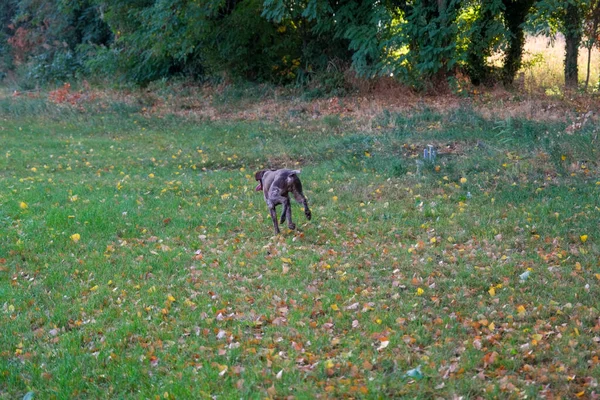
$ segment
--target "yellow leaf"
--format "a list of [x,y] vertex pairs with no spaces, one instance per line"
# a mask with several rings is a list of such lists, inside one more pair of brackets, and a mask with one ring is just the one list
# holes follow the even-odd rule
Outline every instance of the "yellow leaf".
[[460,183],[464,184],[465,183],[467,182],[467,178],[463,177],[460,179]]
[[194,307],[196,304],[190,300],[189,299],[185,299],[184,302],[188,307]]
[[437,238],[433,237],[430,239],[430,243],[436,243],[436,239]]
[[19,202],[21,203],[19,205],[21,209],[27,209],[28,207],[27,203],[23,202]]
[[147,176],[150,178],[154,178],[156,176],[152,173],[151,173]]
[[517,308],[517,312],[520,314],[524,314],[526,311],[525,307],[523,305],[519,305]]
[[416,294],[419,296],[423,295],[424,291],[423,289],[419,287],[417,290]]
[[495,288],[493,287],[491,287],[488,291],[491,296],[495,296],[496,292],[495,294]]
[[80,234],[76,233],[70,236],[70,237],[73,242],[77,243],[80,239]]
[[292,262],[293,261],[289,258],[281,257],[281,261],[285,263],[291,264]]
[[338,308],[337,304],[333,304],[332,306],[331,304],[331,309],[335,311],[339,311],[339,306]]
[[587,241],[588,237],[588,235],[584,234],[585,235],[581,235],[580,238],[581,242],[584,243]]
[[167,298],[169,300],[167,301],[173,302],[177,301],[176,300],[170,293]]
[[366,152],[364,153],[366,157],[371,157],[371,155],[368,151],[364,151]]
[[489,324],[488,327],[490,330],[491,331],[493,331],[495,329],[495,325],[493,322]]
[[95,287],[90,288],[90,291],[94,291],[98,290],[98,285],[93,286]]
[[579,397],[583,397],[585,395],[585,391],[582,391],[575,394],[577,395],[575,396]]
[[337,196],[333,196],[332,199],[334,201],[338,201],[338,197]]
[[334,367],[334,362],[331,360],[327,360],[324,365],[325,367],[325,368],[329,369]]

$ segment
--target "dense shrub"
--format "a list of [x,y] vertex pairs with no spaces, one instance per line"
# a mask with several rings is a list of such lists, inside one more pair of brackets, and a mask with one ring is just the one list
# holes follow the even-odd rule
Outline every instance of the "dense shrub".
[[[569,83],[577,82],[576,56],[585,20],[593,17],[594,0],[422,0],[409,2],[404,0],[369,1],[289,0],[5,0],[0,6],[0,73],[19,68],[29,84],[52,83],[79,76],[109,79],[113,82],[143,85],[156,80],[169,78],[238,80],[307,86],[317,94],[344,92],[343,68],[352,68],[360,77],[393,76],[417,88],[423,88],[452,80],[459,70],[466,73],[474,84],[494,83],[497,77],[510,84],[521,66],[525,28],[537,33],[562,31],[567,39],[566,76]],[[488,58],[498,53],[504,54],[502,68],[489,65]]]

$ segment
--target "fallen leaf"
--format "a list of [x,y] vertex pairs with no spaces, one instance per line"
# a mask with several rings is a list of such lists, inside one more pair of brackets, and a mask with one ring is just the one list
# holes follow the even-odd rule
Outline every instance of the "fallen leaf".
[[389,343],[389,341],[385,340],[387,341],[382,341],[380,345],[377,349],[379,351],[380,351],[388,347]]
[[498,355],[498,353],[494,351],[495,352],[492,352],[485,354],[483,358],[484,368],[486,368],[490,365],[494,363]]

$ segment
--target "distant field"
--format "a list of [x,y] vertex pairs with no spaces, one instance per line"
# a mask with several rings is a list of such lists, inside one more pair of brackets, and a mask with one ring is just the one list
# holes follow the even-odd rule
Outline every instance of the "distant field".
[[[544,37],[535,37],[529,36],[526,41],[524,62],[525,66],[524,70],[525,86],[528,90],[543,89],[548,90],[549,93],[558,92],[564,84],[564,66],[565,46],[564,37],[560,35],[553,42]],[[598,82],[600,71],[600,52],[594,47],[592,54],[590,65],[590,81],[589,79],[590,90],[598,87]],[[578,63],[578,75],[580,83],[584,85],[587,72],[588,52],[587,48],[581,48],[579,52]]]
[[[371,134],[354,130],[343,115],[284,124],[260,122],[191,120],[180,116],[142,116],[143,106],[122,103],[76,108],[20,97],[0,101],[0,399],[18,399],[32,392],[36,399],[113,398],[413,398],[533,398],[543,395],[591,398],[600,375],[600,230],[600,181],[596,124],[586,123],[567,133],[567,122],[534,122],[517,118],[484,118],[467,105],[441,113],[424,106],[404,112],[384,112],[374,120]],[[261,194],[254,192],[253,171],[270,166],[301,168],[305,192],[313,209],[313,221],[307,222],[296,204],[292,207],[299,230],[275,236]],[[434,162],[422,161],[423,147],[433,143],[440,153]]]

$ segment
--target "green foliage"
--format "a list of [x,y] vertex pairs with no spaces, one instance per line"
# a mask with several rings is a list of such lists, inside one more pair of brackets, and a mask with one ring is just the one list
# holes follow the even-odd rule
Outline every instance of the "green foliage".
[[455,22],[458,15],[460,4],[459,0],[438,1],[428,1],[416,2],[405,11],[405,22],[399,26],[399,47],[408,46],[408,51],[401,55],[393,72],[401,74],[418,85],[424,82],[423,78],[443,77],[454,68],[458,60],[456,49],[457,25]]
[[5,74],[10,70],[14,68],[13,59],[8,41],[11,36],[13,29],[11,29],[11,22],[15,15],[17,6],[16,0],[7,0],[0,3],[0,81],[3,79]]
[[[299,64],[300,51],[299,47],[300,39],[294,26],[288,23],[274,24],[261,16],[262,1],[256,0],[223,2],[207,0],[201,1],[180,0],[132,3],[128,1],[108,0],[103,3],[106,9],[106,18],[117,38],[114,48],[119,50],[111,56],[116,57],[119,71],[129,80],[143,84],[161,78],[181,74],[202,79],[208,75],[259,81],[271,81],[279,83],[294,81]],[[105,51],[99,54],[106,56]]]
[[461,27],[464,32],[466,51],[466,71],[470,78],[473,84],[478,85],[482,83],[489,84],[495,83],[492,74],[492,68],[488,63],[487,59],[493,54],[503,49],[507,39],[507,32],[504,26],[502,18],[502,13],[504,6],[501,0],[494,0],[492,1],[476,1],[464,10],[458,23],[464,25]]
[[2,26],[6,40],[0,42],[0,46],[6,49],[14,67],[20,69],[24,83],[28,85],[56,82],[71,78],[81,71],[82,63],[82,55],[78,49],[82,43],[97,44],[108,44],[112,36],[107,26],[101,19],[98,7],[93,4],[91,0],[72,1],[60,0],[43,1],[35,0],[25,0],[17,2],[7,2],[2,12]]
[[[343,77],[349,67],[361,77],[393,76],[419,89],[446,82],[459,70],[466,72],[474,84],[493,83],[499,75],[507,83],[511,83],[521,66],[525,26],[536,32],[564,32],[569,46],[567,68],[569,78],[576,70],[576,51],[581,38],[583,18],[589,18],[592,0],[538,0],[532,10],[535,0],[441,0],[368,2],[355,0],[336,2],[324,0],[49,0],[6,0],[0,7],[0,72],[19,68],[28,85],[57,82],[79,76],[142,85],[158,80],[176,77],[231,82],[247,81],[298,85],[309,89],[308,98],[331,94],[340,95],[347,91]],[[488,63],[488,58],[500,52],[505,54],[501,75]]]

